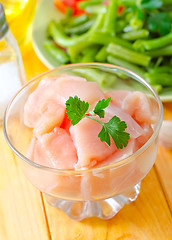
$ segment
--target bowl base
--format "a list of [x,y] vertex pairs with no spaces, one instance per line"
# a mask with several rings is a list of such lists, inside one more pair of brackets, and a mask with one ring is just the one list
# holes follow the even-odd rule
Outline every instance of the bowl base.
[[113,217],[122,209],[125,204],[128,204],[134,201],[135,201],[139,194],[140,190],[140,182],[133,187],[128,190],[122,194],[109,198],[101,200],[95,201],[74,201],[61,199],[53,197],[47,194],[45,194],[47,200],[50,205],[56,207],[60,209],[64,212],[71,218],[78,221],[91,217],[98,217],[102,219],[109,219]]

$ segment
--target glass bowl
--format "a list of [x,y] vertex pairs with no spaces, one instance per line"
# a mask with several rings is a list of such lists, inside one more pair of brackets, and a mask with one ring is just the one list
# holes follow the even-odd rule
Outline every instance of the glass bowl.
[[[123,206],[135,200],[140,192],[140,182],[145,177],[152,167],[155,161],[158,147],[158,134],[162,123],[163,115],[163,109],[161,101],[156,93],[149,84],[136,74],[126,69],[109,64],[89,63],[83,64],[74,64],[63,66],[42,74],[29,82],[16,94],[8,106],[4,119],[4,132],[7,142],[18,158],[24,173],[31,183],[47,196],[46,198],[50,205],[57,207],[65,212],[70,217],[76,220],[81,220],[85,218],[95,216],[104,219],[112,218]],[[149,99],[150,105],[154,112],[156,117],[153,127],[153,133],[149,140],[138,150],[134,153],[116,162],[112,162],[106,165],[84,170],[64,170],[56,169],[40,165],[30,160],[25,156],[32,138],[33,133],[33,129],[26,127],[23,121],[23,113],[24,105],[29,95],[38,85],[41,80],[46,77],[55,77],[62,74],[66,74],[85,77],[89,81],[96,81],[104,91],[119,89],[135,91],[141,91],[145,93]]]

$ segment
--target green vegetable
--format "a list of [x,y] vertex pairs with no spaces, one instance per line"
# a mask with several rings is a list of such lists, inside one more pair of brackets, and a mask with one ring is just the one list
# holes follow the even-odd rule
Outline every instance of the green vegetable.
[[171,56],[172,54],[172,45],[170,45],[163,48],[161,48],[154,50],[146,52],[146,54],[152,57],[153,58],[161,56]]
[[[47,36],[48,42],[44,43],[45,48],[53,58],[57,60],[57,64],[84,62],[94,62],[94,61],[114,64],[128,69],[136,73],[144,78],[146,72],[147,74],[147,79],[158,92],[163,92],[164,88],[166,89],[170,88],[169,78],[171,77],[172,71],[171,69],[172,65],[171,54],[172,56],[172,0],[110,0],[106,2],[109,4],[104,4],[104,0],[90,0],[77,2],[80,8],[84,9],[85,14],[78,16],[72,16],[71,11],[67,11],[63,19],[59,20],[58,23],[51,21],[47,29]],[[106,73],[102,74],[94,69],[96,71],[90,71],[85,68],[76,70],[81,75],[91,80],[96,80],[105,88],[115,85],[115,80],[117,76]],[[163,75],[163,77],[167,76],[167,81],[162,78],[158,73],[168,75]]]
[[172,44],[172,32],[170,32],[170,33],[166,35],[159,38],[157,38],[149,40],[141,40],[138,42],[137,43],[137,39],[133,46],[136,49],[142,49],[144,48],[146,50],[150,50],[157,49],[163,47],[165,47],[167,45]]
[[129,69],[134,72],[138,74],[139,76],[144,77],[145,71],[137,66],[126,61],[118,58],[116,57],[111,56],[113,55],[108,55],[107,60],[110,63],[118,66],[123,67],[127,69]]
[[125,122],[120,120],[117,116],[115,116],[111,118],[109,122],[105,123],[101,123],[102,127],[102,128],[98,136],[102,142],[105,141],[110,147],[110,134],[115,144],[118,149],[122,149],[122,148],[127,146],[128,142],[128,141],[130,138],[130,137],[129,133],[125,132],[124,132],[127,127],[126,123]]
[[58,63],[63,64],[69,62],[70,58],[69,60],[69,57],[65,51],[61,49],[54,45],[55,44],[51,41],[45,41],[44,44],[45,49],[56,59]]
[[148,66],[151,59],[151,57],[150,56],[146,56],[140,53],[138,53],[129,49],[123,47],[119,45],[112,43],[110,44],[109,44],[107,48],[107,52],[115,56],[128,61],[132,63],[134,63],[143,66]]
[[92,115],[95,116],[93,115],[97,115],[101,118],[104,118],[105,114],[104,108],[105,109],[109,105],[111,98],[107,98],[109,99],[103,99],[99,101],[91,112],[88,113]]
[[73,97],[69,97],[69,98],[66,102],[66,110],[68,111],[67,113],[68,117],[71,121],[72,126],[73,125],[76,125],[85,115],[85,114],[87,111],[89,107],[89,103],[84,101],[81,101],[76,95],[73,99]]
[[149,16],[147,20],[148,24],[148,29],[152,31],[153,32],[158,32],[161,34],[159,35],[164,35],[169,33],[171,29],[171,19],[170,15],[166,12],[157,12],[159,13],[154,13]]
[[142,38],[148,38],[149,34],[149,31],[145,29],[141,29],[141,30],[134,31],[130,31],[122,34],[121,36],[123,39],[130,40],[130,41]]
[[106,75],[101,73],[102,72],[98,72],[100,71],[96,69],[78,68],[76,69],[74,69],[73,72],[82,77],[87,79],[89,81],[95,81],[95,80],[100,84],[102,84],[104,82]]
[[68,34],[80,34],[84,33],[89,30],[92,25],[93,25],[95,20],[93,19],[90,20],[80,25],[70,28],[65,28],[65,33]]
[[86,0],[88,1],[83,1],[82,3],[82,1],[78,3],[79,8],[83,9],[88,13],[95,13],[93,14],[105,13],[107,9],[106,10],[106,6],[100,4],[104,1],[102,0]]
[[152,69],[150,67],[149,71],[152,73],[172,73],[172,68],[169,66],[164,66],[166,65],[162,66],[156,67]]
[[172,4],[172,0],[162,0],[163,4],[163,6],[167,6]]
[[163,88],[162,85],[158,84],[152,84],[152,86],[159,95],[161,93]]
[[121,5],[127,6],[131,7],[136,6],[136,0],[118,0]]
[[91,5],[95,5],[100,4],[104,1],[102,0],[86,0],[88,1],[83,1],[82,3],[82,1],[78,3],[79,8],[84,9],[89,6]]
[[145,78],[150,84],[157,85],[161,85],[163,82],[163,86],[172,86],[172,74],[166,73],[147,73],[145,74]]
[[106,6],[102,5],[92,5],[94,6],[90,5],[92,6],[87,6],[85,9],[86,12],[88,13],[97,14],[102,13],[106,13],[106,9],[107,11]]
[[114,35],[115,35],[116,20],[117,14],[117,6],[118,8],[117,0],[109,0],[109,3],[106,16],[105,17],[104,23],[102,31],[105,32],[110,33]]
[[91,69],[83,68],[81,69],[77,69],[73,70],[73,72],[82,77],[87,79],[89,81],[95,81],[99,83],[102,87],[108,88],[113,86],[117,79],[117,77],[114,73],[113,75],[109,73],[103,72],[100,71],[96,69]]
[[88,21],[89,19],[89,17],[85,14],[75,17],[70,18],[70,21],[68,18],[67,27],[75,27]]
[[96,61],[101,62],[105,62],[108,55],[106,48],[107,50],[107,46],[106,45],[102,47],[99,51],[95,57]]
[[104,33],[99,31],[94,31],[90,37],[89,40],[90,42],[104,45],[108,45],[110,43],[115,43],[125,47],[129,49],[132,49],[133,48],[131,43],[123,39],[118,38],[120,37],[112,36],[112,35],[108,33]]
[[127,126],[125,122],[120,120],[117,116],[113,116],[110,120],[109,122],[105,123],[98,120],[99,119],[92,117],[96,115],[97,115],[101,118],[104,118],[105,113],[104,109],[108,106],[111,99],[112,98],[104,99],[100,100],[96,105],[93,110],[87,113],[87,111],[89,107],[89,103],[84,101],[81,101],[76,95],[73,99],[73,97],[69,97],[69,98],[66,102],[66,108],[68,117],[71,121],[72,125],[76,125],[83,117],[86,117],[95,121],[102,125],[102,128],[98,136],[102,142],[106,142],[109,147],[111,143],[110,140],[110,136],[111,136],[117,148],[120,149],[127,146],[130,137],[129,133],[125,132],[125,130]]
[[138,2],[138,6],[143,9],[150,9],[148,10],[160,8],[162,5],[163,4],[161,0],[138,0],[140,1],[136,1]]
[[83,57],[81,62],[94,62],[95,58],[96,55],[99,49],[99,46],[92,46],[91,48],[87,47],[89,48],[85,49],[84,53],[85,53]]
[[61,26],[54,21],[51,21],[49,24],[48,29],[49,35],[53,38],[56,43],[63,47],[67,47],[72,46],[84,41],[88,41],[87,40],[89,36],[88,33],[86,33],[80,36],[74,37],[72,38],[67,36],[62,29]]

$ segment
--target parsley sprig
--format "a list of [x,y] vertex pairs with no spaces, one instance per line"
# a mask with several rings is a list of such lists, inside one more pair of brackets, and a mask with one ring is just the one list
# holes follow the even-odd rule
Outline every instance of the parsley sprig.
[[110,136],[111,136],[117,148],[120,149],[127,146],[130,137],[129,133],[125,132],[125,130],[127,126],[125,122],[120,120],[120,118],[116,116],[114,116],[108,121],[110,122],[102,122],[95,118],[93,117],[97,115],[101,118],[104,118],[105,114],[105,113],[104,109],[109,105],[111,98],[105,99],[100,100],[96,105],[92,111],[88,112],[87,112],[89,108],[89,103],[84,101],[82,101],[77,97],[79,96],[72,97],[70,96],[68,100],[66,102],[66,108],[68,117],[71,121],[71,125],[76,125],[82,118],[86,117],[95,121],[102,125],[102,128],[98,136],[102,142],[106,142],[109,147],[111,143],[110,140]]

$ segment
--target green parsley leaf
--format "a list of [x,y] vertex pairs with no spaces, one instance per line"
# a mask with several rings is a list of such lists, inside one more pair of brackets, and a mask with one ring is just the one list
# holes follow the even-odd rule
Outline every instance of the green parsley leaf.
[[66,110],[68,111],[67,113],[68,117],[71,121],[71,124],[74,125],[75,125],[83,118],[89,107],[89,103],[84,101],[81,101],[76,95],[73,99],[73,97],[69,97],[69,98],[66,102]]
[[105,113],[104,109],[108,106],[111,99],[112,98],[107,98],[109,99],[103,99],[98,102],[94,108],[92,112],[100,117],[100,118],[104,118]]
[[128,142],[128,141],[130,138],[130,137],[129,133],[125,132],[124,132],[127,127],[126,123],[125,122],[120,120],[117,116],[115,116],[111,118],[109,122],[105,123],[102,123],[102,129],[98,136],[99,136],[101,141],[105,141],[110,147],[110,138],[109,134],[110,134],[115,143],[115,144],[118,149],[122,149],[122,148],[127,146]]
[[169,33],[171,29],[171,27],[172,21],[170,16],[169,13],[165,12],[160,12],[158,13],[154,13],[149,16],[147,20],[148,24],[148,29],[152,31],[153,32],[157,32],[161,34],[159,35],[165,35]]
[[120,149],[127,146],[130,137],[129,133],[124,132],[127,127],[126,123],[125,122],[120,120],[117,116],[112,117],[109,122],[105,123],[100,121],[96,118],[91,117],[97,115],[101,118],[102,118],[104,117],[105,113],[104,109],[108,106],[111,99],[112,98],[104,99],[103,99],[98,102],[93,110],[87,113],[87,111],[89,107],[89,103],[84,101],[81,101],[76,95],[73,99],[73,97],[69,97],[69,98],[66,102],[66,108],[68,117],[71,121],[71,125],[76,125],[84,116],[97,122],[102,125],[102,128],[98,136],[102,142],[106,142],[110,147],[111,142],[110,140],[110,136],[111,136],[117,148]]
[[138,6],[142,9],[147,9],[151,10],[152,9],[157,9],[161,7],[163,3],[162,0],[139,0],[138,2]]

